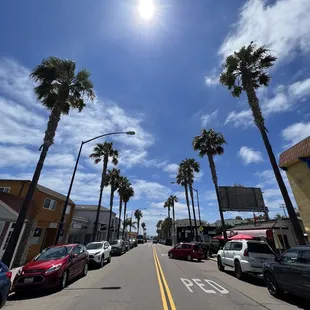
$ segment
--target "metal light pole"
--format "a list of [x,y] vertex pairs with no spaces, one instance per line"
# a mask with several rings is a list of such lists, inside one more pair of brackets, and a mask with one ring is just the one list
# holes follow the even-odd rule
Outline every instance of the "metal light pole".
[[[76,161],[75,165],[70,184],[65,203],[62,212],[61,219],[57,232],[54,244],[56,245],[58,242],[61,233],[63,229],[64,220],[66,212],[67,207],[68,205],[71,192],[74,180],[78,165],[83,145],[88,143],[99,138],[111,135],[125,134],[130,135],[135,135],[135,131],[128,131],[126,132],[114,132],[100,135],[88,140],[84,141],[82,141],[80,147],[78,155]],[[98,220],[95,224],[96,225],[98,224]]]
[[196,188],[195,190],[192,186],[192,189],[196,192],[197,202],[198,209],[199,221],[200,227],[201,225],[201,216],[200,211],[199,196],[199,192]]

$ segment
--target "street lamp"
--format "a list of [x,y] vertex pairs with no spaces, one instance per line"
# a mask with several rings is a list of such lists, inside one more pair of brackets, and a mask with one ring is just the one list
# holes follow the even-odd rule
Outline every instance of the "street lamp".
[[83,145],[88,143],[99,138],[111,135],[125,134],[128,135],[135,135],[135,131],[128,131],[124,132],[114,132],[100,135],[88,140],[84,141],[82,141],[80,147],[78,155],[76,161],[75,165],[70,184],[65,203],[62,212],[61,220],[58,228],[54,244],[56,245],[58,242],[61,233],[63,229],[64,220],[69,200],[75,176],[79,161]]

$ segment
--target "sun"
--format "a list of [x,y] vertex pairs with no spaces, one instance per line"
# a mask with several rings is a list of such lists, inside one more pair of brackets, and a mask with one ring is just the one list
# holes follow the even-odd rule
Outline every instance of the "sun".
[[138,9],[139,13],[141,17],[142,18],[146,20],[150,20],[154,16],[155,8],[153,1],[154,0],[140,0],[139,6]]

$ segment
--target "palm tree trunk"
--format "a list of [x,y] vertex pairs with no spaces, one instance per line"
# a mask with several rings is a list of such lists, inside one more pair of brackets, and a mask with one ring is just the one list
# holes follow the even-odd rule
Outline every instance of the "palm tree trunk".
[[184,186],[186,200],[187,208],[188,208],[189,222],[190,231],[193,237],[193,231],[191,221],[190,205],[189,201],[188,192],[188,186],[186,183]]
[[196,215],[194,202],[193,193],[192,184],[189,185],[190,194],[192,205],[193,213],[195,229],[195,236],[197,242],[198,240],[198,231],[197,226]]
[[108,226],[107,241],[110,242],[110,235],[111,225],[112,211],[113,207],[114,193],[115,190],[114,190],[113,186],[111,186],[110,199],[110,204],[109,217]]
[[221,204],[218,186],[218,181],[217,177],[216,168],[212,154],[208,154],[209,165],[211,172],[212,178],[214,185],[217,199],[218,203],[220,216],[222,225],[222,231],[224,238],[225,241],[227,241],[227,235],[224,217],[222,209]]
[[130,236],[131,238],[132,226],[132,218],[130,218],[130,223],[129,228],[130,232]]
[[120,229],[121,222],[122,210],[122,204],[123,200],[122,199],[122,195],[120,195],[119,198],[119,219],[118,226],[117,235],[117,239],[119,239]]
[[62,105],[57,103],[52,110],[49,119],[45,133],[44,142],[40,149],[42,149],[34,174],[27,193],[15,224],[14,230],[12,233],[8,244],[2,258],[3,263],[5,263],[9,268],[15,249],[17,243],[24,223],[34,194],[37,186],[44,163],[46,157],[50,146],[54,143],[54,139],[59,122],[61,117]]
[[168,218],[170,218],[170,207],[168,207]]
[[260,132],[272,167],[280,190],[286,206],[292,225],[294,229],[295,235],[300,245],[305,245],[306,241],[301,227],[289,195],[281,174],[271,145],[268,137],[263,116],[259,105],[259,101],[256,95],[255,90],[250,80],[242,80],[246,86],[246,91],[248,99],[248,102],[251,108],[255,123],[258,128]]
[[176,243],[176,231],[175,214],[174,201],[172,198],[172,207],[173,223],[173,245],[177,244]]
[[[97,210],[96,217],[94,225],[92,238],[92,242],[95,242],[97,233],[98,225],[99,218],[101,206],[102,197],[105,181],[107,169],[108,161],[108,157],[106,154],[104,157],[103,164],[103,168],[101,182],[99,199],[98,204]],[[107,234],[108,236],[109,234],[109,230]]]
[[139,217],[137,220],[137,235],[139,235],[140,221]]
[[122,238],[124,238],[125,232],[126,227],[125,226],[126,217],[127,205],[127,201],[125,201],[124,204],[124,214],[123,219],[124,217],[123,226]]

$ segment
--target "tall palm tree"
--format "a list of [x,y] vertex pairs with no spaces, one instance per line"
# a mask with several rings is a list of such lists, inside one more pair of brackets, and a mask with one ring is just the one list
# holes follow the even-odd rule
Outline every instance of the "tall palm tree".
[[193,233],[191,217],[190,207],[188,189],[188,182],[184,172],[183,166],[179,165],[178,172],[176,178],[176,183],[184,187],[185,196],[186,200],[186,203],[188,211],[189,225],[191,234],[193,235]]
[[117,233],[117,237],[119,240],[120,229],[122,213],[123,197],[124,192],[131,184],[127,178],[122,176],[120,176],[119,179],[119,186],[118,190],[119,196],[119,219]]
[[193,215],[194,219],[195,233],[196,240],[198,240],[198,229],[197,225],[195,208],[194,201],[193,189],[192,186],[194,182],[195,173],[199,173],[200,169],[200,165],[199,164],[195,159],[191,158],[182,161],[180,165],[181,169],[183,169],[187,182],[190,195],[192,204]]
[[136,209],[134,213],[134,217],[136,218],[137,222],[137,235],[139,235],[139,230],[140,226],[139,226],[141,218],[143,217],[142,211],[140,209]]
[[159,220],[156,225],[157,230],[156,231],[158,235],[158,237],[162,238],[161,237],[162,233],[161,226],[163,221],[161,220]]
[[[118,164],[118,151],[114,149],[113,148],[113,143],[111,142],[105,142],[101,144],[100,143],[96,145],[93,149],[93,153],[92,153],[88,156],[93,159],[95,164],[99,164],[102,160],[103,166],[101,179],[99,199],[98,204],[95,222],[94,225],[92,239],[93,242],[96,241],[97,229],[99,218],[101,205],[102,197],[103,190],[106,185],[106,176],[108,163],[110,157],[113,164],[116,165]],[[109,236],[109,232],[108,230],[108,234]]]
[[211,173],[213,183],[214,183],[215,190],[218,202],[219,210],[223,232],[224,239],[227,240],[227,235],[225,227],[225,223],[222,208],[221,206],[218,185],[218,181],[215,163],[214,158],[215,155],[221,155],[225,152],[223,146],[226,142],[222,134],[211,129],[207,131],[206,129],[202,129],[201,134],[193,138],[193,147],[195,151],[199,151],[199,156],[202,157],[207,156],[209,161],[209,165]]
[[106,175],[105,182],[105,186],[111,185],[110,186],[110,205],[109,216],[108,227],[107,240],[109,243],[110,239],[111,223],[113,206],[114,196],[115,191],[119,188],[120,169],[113,168],[112,170],[108,170],[107,177]]
[[163,222],[161,226],[162,228],[163,233],[169,238],[170,238],[170,233],[173,225],[172,220],[172,219],[167,217]]
[[49,118],[42,145],[39,150],[41,151],[40,157],[33,175],[33,177],[15,225],[15,227],[2,259],[5,264],[9,265],[24,222],[31,202],[50,146],[54,143],[54,139],[61,116],[69,114],[70,108],[77,109],[80,113],[86,105],[84,101],[85,96],[92,100],[95,98],[93,90],[93,85],[89,78],[90,74],[87,70],[82,70],[76,73],[76,67],[75,62],[68,60],[64,60],[54,57],[49,57],[41,62],[33,71],[29,76],[38,84],[34,89],[37,98],[50,112]]
[[268,131],[265,124],[265,120],[262,113],[256,91],[258,89],[262,86],[268,86],[271,78],[267,71],[268,69],[272,67],[276,59],[265,46],[257,47],[252,41],[248,46],[244,46],[237,52],[227,57],[225,62],[223,65],[223,71],[220,77],[220,82],[229,89],[233,97],[240,97],[243,91],[246,93],[249,105],[253,114],[254,122],[260,132],[265,146],[279,187],[282,195],[299,244],[303,245],[306,244],[305,238],[286,187],[282,177],[271,145],[268,136]]
[[130,198],[131,198],[135,195],[133,187],[131,185],[127,187],[126,188],[122,194],[124,205],[124,224],[123,229],[122,238],[124,238],[125,232],[125,223],[127,207],[127,203],[129,202]]
[[144,236],[146,237],[146,225],[143,221],[141,224],[141,228],[142,226]]
[[133,221],[132,222],[132,218],[126,218],[124,222],[124,226],[125,228],[123,229],[127,229],[128,225],[130,227],[130,231],[131,233],[131,228],[136,229],[136,226],[135,226],[137,222]]
[[[173,237],[174,243],[176,242],[175,238],[176,234],[175,219],[175,203],[179,201],[178,200],[177,196],[173,195],[170,195],[166,202],[167,202],[168,206],[169,204],[172,209],[173,219]],[[170,217],[169,215],[168,217]]]
[[166,208],[167,208],[168,212],[168,216],[170,219],[170,210],[171,206],[168,200],[168,198],[166,202],[165,202],[163,207]]

